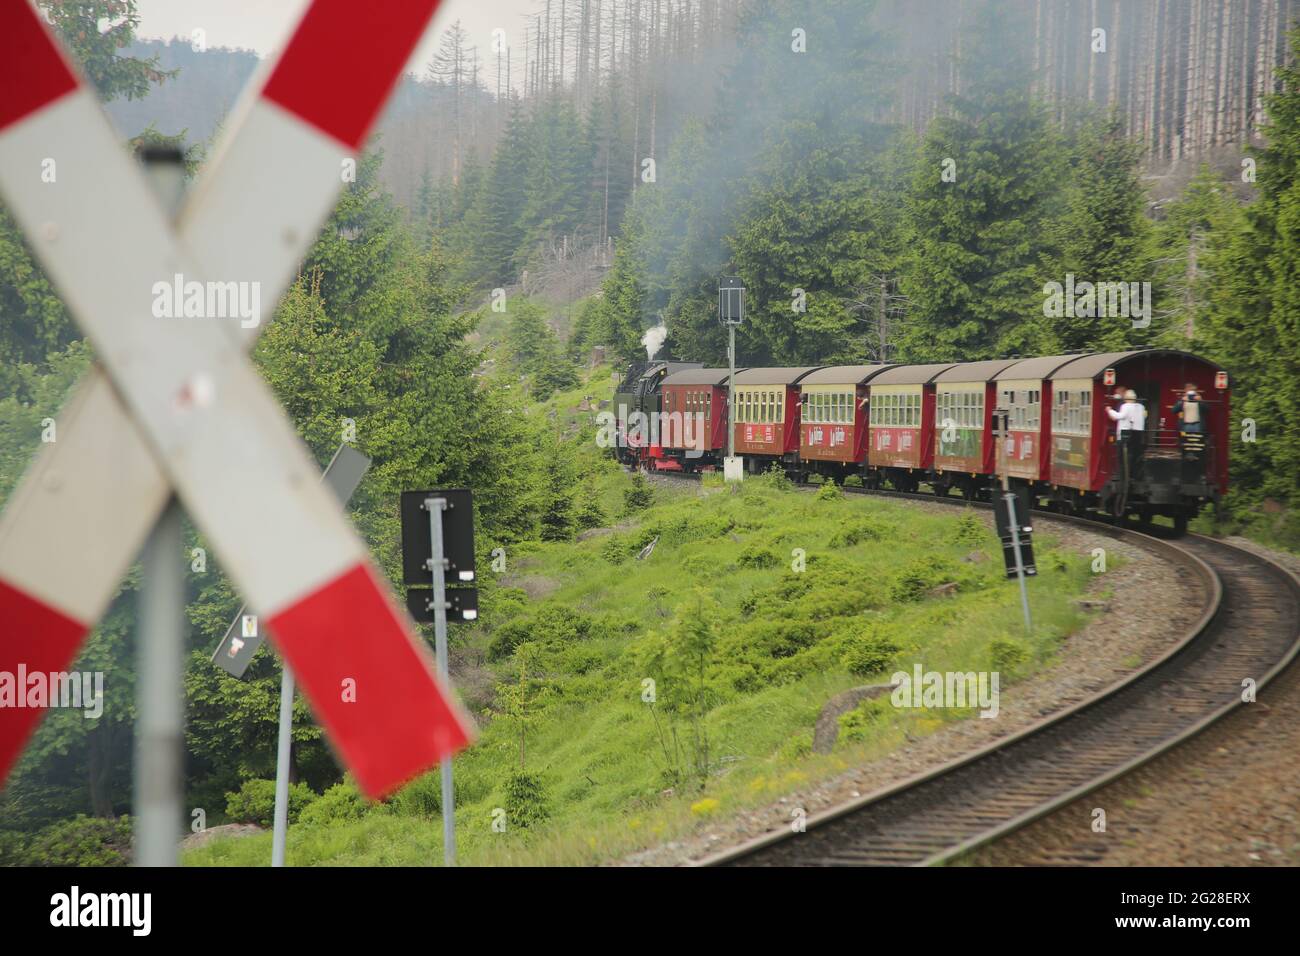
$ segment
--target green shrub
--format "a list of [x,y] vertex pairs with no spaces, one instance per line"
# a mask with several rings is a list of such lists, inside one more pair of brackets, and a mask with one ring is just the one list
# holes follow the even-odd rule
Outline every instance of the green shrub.
[[79,814],[72,819],[53,824],[40,830],[21,852],[20,866],[52,866],[104,867],[127,866],[131,861],[131,847],[132,825],[129,817],[111,818],[91,817]]
[[781,563],[780,557],[770,549],[755,545],[750,545],[742,550],[737,560],[738,566],[742,568],[762,569],[774,567]]
[[845,527],[836,532],[830,539],[829,543],[832,548],[845,548],[854,546],[863,541],[878,541],[885,537],[893,531],[893,527],[876,522],[856,522]]
[[772,464],[766,471],[745,480],[744,485],[753,488],[768,490],[787,490],[793,488],[793,483],[786,473],[783,467],[778,464]]
[[587,639],[592,634],[595,618],[589,613],[558,603],[544,604],[533,614],[506,624],[496,630],[489,645],[488,656],[490,660],[499,661],[509,657],[520,644],[531,641],[544,645],[562,645]]
[[956,540],[963,544],[971,546],[979,546],[987,543],[990,536],[988,531],[981,519],[974,512],[966,510],[958,520],[955,535]]
[[26,855],[27,841],[23,834],[10,830],[0,830],[0,867],[22,866],[26,865]]
[[[235,822],[257,824],[267,828],[273,824],[275,791],[275,781],[268,779],[251,779],[245,781],[238,791],[226,793],[226,814]],[[288,818],[291,823],[296,821],[304,808],[318,797],[305,783],[298,782],[289,786]]]
[[302,825],[323,827],[361,819],[366,814],[368,807],[359,791],[350,781],[345,781],[331,787],[302,810],[298,820]]
[[1067,557],[1059,551],[1049,551],[1045,556],[1044,564],[1047,570],[1063,573],[1070,571],[1070,563]]
[[624,492],[624,507],[625,513],[630,514],[646,509],[653,503],[654,494],[645,477],[641,472],[632,473],[630,486]]
[[600,503],[599,492],[595,486],[589,484],[584,490],[574,516],[576,527],[580,530],[586,530],[605,526],[609,518]]
[[1008,638],[997,638],[990,642],[989,650],[992,669],[1001,673],[1012,673],[1022,664],[1030,658],[1029,650],[1022,642]]
[[859,677],[865,677],[885,670],[901,648],[887,636],[873,627],[869,627],[849,637],[842,659],[847,671]]
[[736,636],[745,650],[770,658],[777,659],[790,657],[815,644],[826,634],[828,627],[820,623],[804,619],[787,617],[780,619],[760,619],[747,624]]
[[[441,775],[438,769],[417,777],[396,793],[388,805],[391,810],[399,815],[425,818],[439,816],[442,810]],[[453,780],[453,798],[456,805],[467,803],[473,789],[459,768]]]
[[929,590],[951,579],[952,571],[951,565],[943,559],[933,556],[928,556],[914,560],[902,569],[890,587],[890,596],[895,602],[904,603],[918,600]]
[[540,774],[518,771],[511,774],[505,785],[504,806],[506,813],[507,826],[525,829],[529,829],[539,825],[549,818],[551,814],[548,792]]
[[695,554],[687,557],[682,563],[683,570],[691,574],[702,576],[716,572],[718,568],[718,560],[706,554]]
[[842,491],[833,481],[827,480],[820,487],[815,496],[818,501],[831,501],[843,499],[844,495]]
[[619,564],[627,560],[632,555],[628,545],[628,536],[624,535],[614,534],[607,538],[601,548],[601,558],[612,564]]
[[780,756],[785,760],[796,760],[804,758],[812,753],[813,735],[811,731],[805,731],[793,735],[784,742],[779,749]]
[[878,698],[863,701],[859,706],[840,716],[838,720],[840,730],[836,744],[866,741],[872,737],[876,729],[892,717],[893,709],[890,697],[886,695]]

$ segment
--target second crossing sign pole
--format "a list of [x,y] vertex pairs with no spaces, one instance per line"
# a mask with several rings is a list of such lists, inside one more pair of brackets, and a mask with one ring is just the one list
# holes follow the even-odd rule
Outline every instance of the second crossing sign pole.
[[[287,663],[283,663],[278,735],[272,850],[272,867],[285,866],[287,831],[289,774],[291,758],[292,713],[295,694],[295,686],[292,672]],[[213,656],[212,661],[235,678],[242,677],[262,642],[257,615],[246,615],[247,606],[240,608]],[[322,481],[334,494],[341,505],[346,505],[369,468],[371,460],[345,443],[339,447],[322,475]]]

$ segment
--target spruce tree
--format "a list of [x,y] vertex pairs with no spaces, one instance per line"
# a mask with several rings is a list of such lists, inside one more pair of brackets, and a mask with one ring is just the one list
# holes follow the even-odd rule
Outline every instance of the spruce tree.
[[908,318],[901,331],[902,357],[909,360],[972,360],[1033,350],[1035,317],[1043,315],[1039,242],[1049,212],[1049,198],[1059,186],[1064,158],[1052,132],[1045,109],[1030,97],[1030,72],[1007,10],[985,0],[974,12],[972,27],[964,33],[960,60],[963,93],[951,99],[952,114],[935,118],[925,137],[907,198],[905,244],[908,250],[901,285],[909,301]]
[[[1054,224],[1057,263],[1044,278],[1064,285],[1071,273],[1075,283],[1140,283],[1152,280],[1150,247],[1151,229],[1144,215],[1145,194],[1139,176],[1139,150],[1137,144],[1124,135],[1122,116],[1115,112],[1107,118],[1092,119],[1074,133],[1065,212]],[[1134,325],[1135,317],[1100,315],[1103,303],[1098,299],[1091,306],[1092,315],[1069,314],[1080,310],[1062,310],[1061,316],[1044,316],[1043,335],[1036,343],[1040,351],[1055,352],[1076,350],[1111,351],[1151,341],[1159,330],[1152,314],[1150,325]]]
[[[1278,69],[1283,91],[1267,97],[1266,145],[1252,152],[1256,159],[1258,199],[1212,238],[1204,261],[1208,288],[1206,307],[1196,316],[1197,345],[1229,369],[1234,386],[1231,443],[1237,507],[1245,511],[1266,496],[1300,508],[1300,449],[1293,435],[1300,413],[1300,239],[1300,71],[1293,65]],[[1293,57],[1300,54],[1299,28],[1288,35]],[[1248,419],[1254,424],[1254,441],[1246,440]]]

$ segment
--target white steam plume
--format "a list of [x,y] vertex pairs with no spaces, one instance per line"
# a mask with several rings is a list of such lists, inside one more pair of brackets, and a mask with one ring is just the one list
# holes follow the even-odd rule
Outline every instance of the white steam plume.
[[668,334],[666,326],[661,320],[658,325],[646,331],[641,340],[647,351],[647,359],[652,360],[661,347]]

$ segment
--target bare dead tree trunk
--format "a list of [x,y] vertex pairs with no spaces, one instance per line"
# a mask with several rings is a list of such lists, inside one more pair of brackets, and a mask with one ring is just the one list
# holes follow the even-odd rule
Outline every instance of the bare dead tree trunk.
[[629,31],[631,35],[629,41],[631,71],[632,75],[634,120],[633,151],[633,174],[632,189],[636,189],[639,183],[640,155],[641,69],[642,65],[639,40],[640,6],[641,0],[633,0],[629,10]]
[[1199,77],[1197,72],[1199,65],[1198,47],[1200,32],[1200,12],[1201,0],[1191,0],[1191,21],[1188,39],[1188,58],[1186,87],[1184,101],[1184,116],[1181,155],[1189,155],[1194,152],[1198,109],[1199,109]]
[[[1090,19],[1087,33],[1089,37],[1089,53],[1087,59],[1087,98],[1090,103],[1096,100],[1095,86],[1097,71],[1095,67],[1097,53],[1093,47],[1092,40],[1093,35],[1092,31],[1098,27],[1098,0],[1091,0],[1090,7]],[[1108,35],[1107,40],[1107,56],[1111,54]],[[1114,0],[1112,0],[1112,9],[1114,9]],[[1113,31],[1107,29],[1108,34]]]
[[1220,39],[1218,56],[1219,62],[1216,74],[1218,93],[1215,115],[1214,145],[1222,145],[1226,140],[1226,131],[1228,124],[1227,114],[1231,76],[1232,3],[1228,0],[1222,0],[1221,7]]
[[660,17],[661,13],[660,0],[653,0],[651,12],[650,52],[649,56],[651,81],[650,88],[651,96],[649,130],[649,155],[656,163],[657,102],[658,78],[661,74],[662,46],[659,35],[661,28]]
[[1145,101],[1146,112],[1143,132],[1144,146],[1150,156],[1157,152],[1159,139],[1156,128],[1157,90],[1157,61],[1160,55],[1159,38],[1160,17],[1165,0],[1158,0],[1153,6],[1148,8],[1147,31],[1147,60],[1146,65]]

